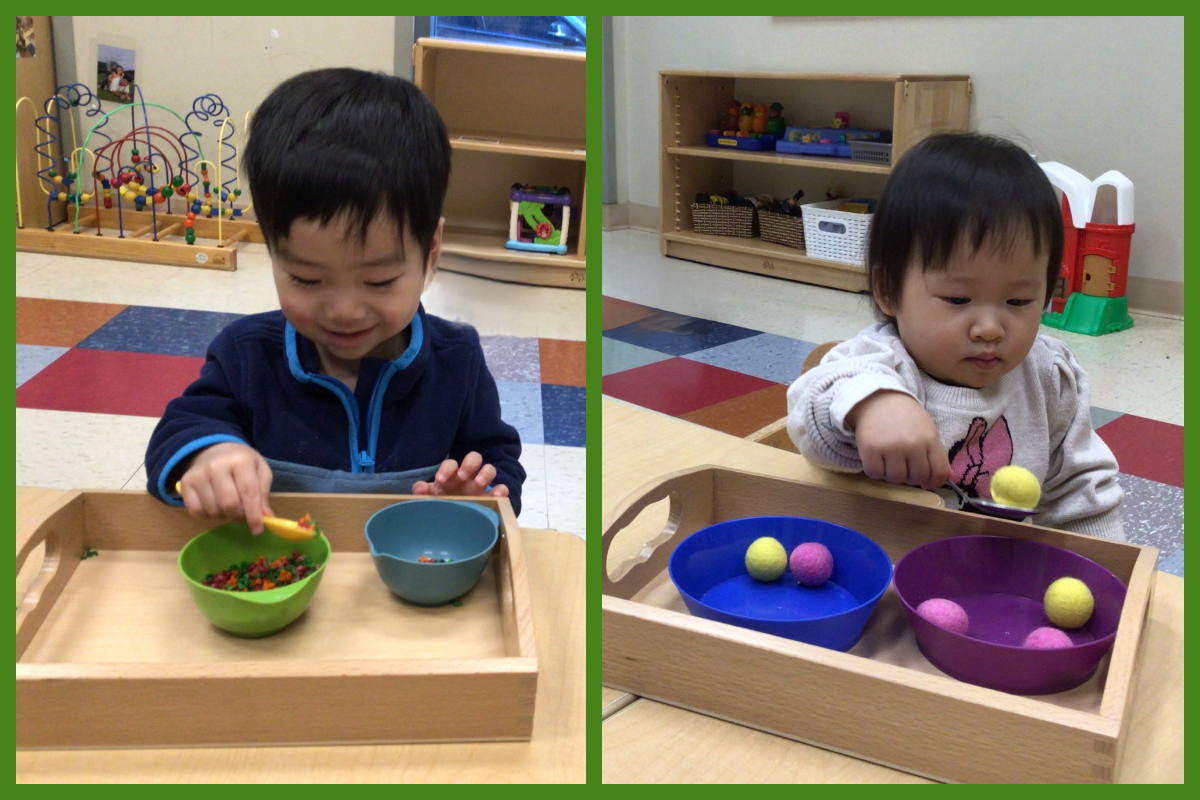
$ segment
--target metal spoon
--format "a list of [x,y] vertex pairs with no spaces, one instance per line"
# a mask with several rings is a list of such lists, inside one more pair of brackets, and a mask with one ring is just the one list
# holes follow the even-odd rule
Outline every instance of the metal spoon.
[[1032,509],[1007,506],[990,501],[969,497],[962,488],[951,482],[947,482],[946,486],[952,489],[966,505],[968,505],[984,514],[1000,518],[1012,520],[1022,520],[1040,513],[1038,509]]

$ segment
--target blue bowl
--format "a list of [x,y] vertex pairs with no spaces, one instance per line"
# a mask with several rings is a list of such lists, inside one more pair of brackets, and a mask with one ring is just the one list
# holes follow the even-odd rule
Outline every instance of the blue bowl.
[[[892,566],[884,550],[868,537],[851,529],[825,521],[797,517],[775,516],[738,519],[709,526],[687,537],[672,553],[668,567],[669,575],[693,615],[836,650],[847,651],[859,641],[867,621],[892,579]],[[827,584],[813,589],[799,585],[787,570],[774,582],[761,582],[748,575],[744,561],[746,550],[757,538],[766,536],[778,539],[788,553],[804,542],[818,542],[829,548],[834,560],[833,574]]]
[[[374,564],[382,580],[394,594],[411,603],[424,606],[435,606],[450,602],[468,592],[478,581],[498,540],[498,514],[476,503],[444,500],[422,499],[393,504],[378,511],[367,520],[365,530]],[[436,559],[452,559],[443,563],[424,563],[419,560],[421,556]]]

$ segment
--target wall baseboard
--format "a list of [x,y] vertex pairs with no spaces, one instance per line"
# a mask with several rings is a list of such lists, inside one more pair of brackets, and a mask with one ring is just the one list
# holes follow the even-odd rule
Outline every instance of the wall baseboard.
[[659,208],[655,206],[627,203],[603,204],[602,209],[602,230],[616,230],[630,228],[652,232],[658,232],[659,218]]
[[[1128,305],[1131,312],[1178,319],[1184,319],[1184,286],[1182,281],[1149,278],[1130,275],[1127,282]],[[659,216],[659,207],[630,203],[618,203],[602,205],[602,230],[617,230],[630,228],[652,232],[658,232]]]
[[1174,318],[1182,320],[1184,316],[1184,282],[1130,275],[1127,280],[1127,289],[1128,305],[1131,312]]

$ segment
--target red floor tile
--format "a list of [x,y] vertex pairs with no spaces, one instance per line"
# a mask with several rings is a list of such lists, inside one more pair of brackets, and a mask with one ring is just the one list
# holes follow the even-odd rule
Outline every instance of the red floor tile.
[[608,375],[603,378],[603,393],[613,397],[667,414],[678,416],[736,397],[776,385],[770,381],[683,358],[673,358],[667,360]]
[[15,306],[16,344],[65,347],[73,347],[108,322],[127,307],[123,305],[68,301],[50,299],[17,297]]
[[1184,430],[1181,426],[1126,414],[1096,429],[1098,434],[1109,445],[1117,459],[1121,472],[1143,478],[1184,488]]
[[110,351],[76,348],[68,351],[16,390],[16,407],[154,417],[161,416],[168,402],[179,395],[199,374],[205,358]]

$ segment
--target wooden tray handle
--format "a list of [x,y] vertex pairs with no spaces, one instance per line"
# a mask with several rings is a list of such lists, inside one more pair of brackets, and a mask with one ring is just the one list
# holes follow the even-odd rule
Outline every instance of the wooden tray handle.
[[41,512],[25,522],[16,534],[16,576],[20,574],[31,553],[43,542],[46,546],[42,567],[37,576],[30,585],[16,610],[16,658],[19,660],[79,562],[83,542],[82,505],[83,501],[81,492],[65,492]]
[[[602,535],[602,593],[624,599],[630,599],[666,568],[674,548],[687,536],[712,522],[714,467],[704,466],[666,475],[642,486],[623,501],[611,514]],[[670,498],[670,510],[662,534],[643,546],[641,553],[644,559],[613,579],[608,570],[609,551],[617,534],[628,526],[647,507],[666,498]]]

